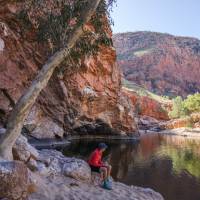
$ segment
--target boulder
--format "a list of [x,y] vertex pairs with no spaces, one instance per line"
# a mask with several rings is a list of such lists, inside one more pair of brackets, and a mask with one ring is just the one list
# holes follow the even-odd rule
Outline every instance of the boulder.
[[[13,147],[12,151],[14,159],[15,160],[19,160],[28,163],[30,159],[31,160],[29,164],[35,162],[32,160],[37,160],[39,155],[37,150],[32,146],[28,143],[28,141],[26,137],[22,135],[20,135],[16,141],[14,146]],[[0,138],[4,133],[5,135],[6,129],[2,128],[1,128],[0,131]]]
[[140,118],[138,118],[138,126],[140,130],[145,130],[145,133],[147,133],[147,129],[149,131],[155,132],[162,131],[160,130],[164,129],[162,124],[165,122],[161,121],[158,121],[157,119],[147,116],[140,116]]
[[47,118],[43,118],[37,126],[31,133],[32,136],[38,139],[49,138],[55,138],[56,136],[62,138],[64,134],[64,132],[63,128],[62,128],[57,124],[51,120]]
[[0,161],[0,199],[17,200],[23,200],[27,199],[28,195],[29,185],[28,170],[26,166],[21,162],[15,161]]
[[[41,174],[45,175],[56,174],[64,174],[65,176],[73,178],[77,180],[88,181],[90,181],[91,177],[91,172],[90,168],[86,162],[80,159],[75,158],[65,157],[62,153],[55,150],[41,150],[40,153],[38,165],[38,170]],[[48,163],[46,158],[49,158]]]
[[65,176],[68,176],[78,180],[90,181],[91,179],[91,171],[89,166],[85,161],[78,159],[73,159],[73,157],[71,161],[64,164],[63,168],[63,172]]
[[64,131],[62,127],[61,127],[51,119],[49,117],[45,117],[41,109],[35,106],[33,106],[29,114],[26,119],[24,124],[24,128],[27,130],[28,134],[38,139],[47,138],[55,138],[56,136],[61,137],[63,137]]
[[38,155],[39,155],[37,150],[32,146],[28,143],[27,138],[21,135],[20,136],[17,140],[14,146],[13,147],[13,155],[15,160],[19,160],[25,162],[27,162],[30,158],[31,160],[31,158],[35,160],[38,159]]
[[191,115],[191,118],[192,122],[196,123],[200,123],[200,112],[196,113],[192,113]]
[[30,159],[27,163],[27,167],[32,171],[37,171],[38,169],[38,165],[36,160],[32,158],[30,158]]

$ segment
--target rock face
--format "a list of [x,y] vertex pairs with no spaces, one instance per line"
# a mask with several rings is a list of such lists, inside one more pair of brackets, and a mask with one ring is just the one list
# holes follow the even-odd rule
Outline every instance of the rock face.
[[124,88],[123,91],[124,94],[128,96],[131,100],[131,101],[135,108],[135,113],[136,111],[139,115],[152,117],[158,120],[169,120],[167,109],[170,106],[168,105],[163,103],[163,104],[153,99],[146,96],[140,96],[137,94]]
[[200,91],[200,40],[194,38],[180,37],[165,34],[150,32],[137,32],[133,33],[123,33],[114,35],[113,39],[117,52],[118,62],[123,72],[125,79],[136,83],[143,86],[147,89],[160,95],[164,95],[175,96],[179,95],[184,97],[188,94],[194,93]]
[[16,162],[2,161],[0,163],[0,199],[17,200],[24,200],[28,198],[29,185],[28,170],[24,164],[20,162]]
[[[115,49],[111,46],[101,45],[99,50],[96,55],[85,56],[79,59],[79,64],[81,67],[77,68],[76,64],[70,67],[63,64],[60,68],[67,68],[61,73],[58,69],[53,75],[47,87],[41,93],[30,113],[24,125],[26,131],[33,136],[37,138],[45,138],[62,137],[64,133],[73,133],[84,134],[99,133],[103,134],[124,133],[134,133],[136,129],[132,113],[132,105],[126,97],[121,97],[121,78],[120,71],[116,63],[116,54]],[[39,32],[38,27],[39,19],[44,18],[48,12],[55,13],[61,11],[62,7],[54,1],[42,0],[39,7],[35,8],[34,4],[30,6],[27,12],[24,12],[26,1],[21,1],[17,3],[12,1],[1,1],[0,5],[0,64],[1,68],[0,75],[0,122],[1,126],[5,126],[10,112],[17,101],[34,78],[51,53],[52,46],[44,41],[39,41],[38,36]],[[106,19],[104,19],[106,35],[111,38],[111,32]],[[90,24],[85,27],[90,31],[94,31]]]

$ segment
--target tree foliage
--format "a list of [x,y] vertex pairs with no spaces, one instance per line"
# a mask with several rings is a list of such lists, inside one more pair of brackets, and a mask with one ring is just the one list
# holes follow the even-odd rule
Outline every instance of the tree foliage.
[[200,112],[200,93],[196,93],[192,95],[188,95],[186,99],[184,100],[183,101],[182,97],[178,96],[172,100],[173,102],[172,111],[170,112],[169,113],[170,118],[178,118],[186,116],[194,112]]
[[[18,19],[23,19],[23,27],[31,28],[30,22],[28,18],[28,13],[33,12],[32,10],[38,11],[44,13],[34,19],[34,23],[37,30],[37,38],[40,43],[48,44],[47,52],[51,55],[60,49],[66,47],[66,42],[71,32],[74,28],[82,23],[80,19],[80,12],[89,6],[87,1],[83,0],[76,0],[72,1],[66,0],[55,0],[57,7],[59,8],[57,12],[53,12],[45,7],[45,0],[41,1],[37,0],[28,0],[25,9],[21,11],[18,15]],[[113,21],[110,15],[110,11],[112,11],[113,4],[116,3],[116,0],[101,0],[97,9],[95,13],[90,20],[90,24],[94,27],[94,31],[88,30],[83,29],[83,33],[76,43],[73,49],[72,48],[67,57],[63,62],[57,71],[59,74],[63,74],[66,70],[69,73],[77,71],[81,66],[81,59],[85,56],[97,55],[99,49],[101,45],[108,46],[113,46],[112,40],[108,32]]]
[[189,113],[196,112],[200,112],[200,93],[197,93],[193,95],[188,95],[186,99],[184,100],[183,105],[184,109]]
[[173,111],[169,112],[169,117],[172,118],[178,118],[185,115],[185,112],[183,106],[183,101],[182,97],[178,96],[172,100],[173,102],[172,110]]

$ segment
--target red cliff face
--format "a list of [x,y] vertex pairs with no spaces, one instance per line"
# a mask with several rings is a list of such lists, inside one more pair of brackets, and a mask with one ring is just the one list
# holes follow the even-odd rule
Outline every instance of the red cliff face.
[[[25,129],[34,136],[38,138],[46,138],[58,136],[62,137],[64,133],[92,134],[133,133],[136,131],[133,115],[132,106],[127,97],[121,95],[121,78],[120,71],[116,63],[116,56],[115,49],[111,46],[106,46],[102,45],[96,55],[85,56],[79,59],[79,63],[81,67],[77,68],[75,64],[71,68],[75,70],[68,70],[68,66],[63,66],[67,69],[62,73],[58,70],[54,73],[47,86],[41,93],[30,113],[25,124]],[[30,9],[28,12],[28,17],[24,23],[24,19],[15,17],[23,10],[25,2],[15,3],[11,1],[2,1],[0,8],[0,98],[0,120],[1,125],[6,125],[6,121],[14,105],[25,90],[30,84],[49,56],[51,47],[50,45],[44,42],[39,42],[36,36],[38,32],[37,21],[38,15],[44,17],[46,11],[51,12],[57,12],[61,7],[55,8],[53,0],[47,1],[43,0],[48,4],[48,10],[41,6],[38,10]],[[105,19],[104,21],[107,34],[111,39],[111,32]],[[92,30],[92,26],[89,25],[85,28]]]
[[142,116],[147,116],[152,117],[158,120],[169,120],[167,109],[169,109],[170,105],[168,104],[162,104],[155,100],[149,97],[145,96],[140,96],[134,92],[130,91],[126,89],[123,89],[123,92],[131,99],[132,103],[135,107],[135,112]]
[[164,34],[149,32],[136,32],[134,33],[123,33],[114,35],[114,45],[117,51],[118,62],[123,72],[125,79],[136,83],[143,86],[147,89],[160,95],[164,95],[175,96],[179,95],[184,97],[191,93],[200,92],[200,40],[194,38],[180,37]]

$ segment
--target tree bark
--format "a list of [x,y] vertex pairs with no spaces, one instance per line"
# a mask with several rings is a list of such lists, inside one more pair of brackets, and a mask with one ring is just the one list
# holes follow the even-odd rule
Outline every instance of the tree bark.
[[80,18],[82,23],[75,28],[69,36],[66,43],[66,48],[61,49],[48,59],[31,85],[18,101],[11,113],[10,117],[8,121],[6,133],[2,138],[0,142],[0,156],[2,159],[13,160],[12,152],[12,148],[16,140],[19,136],[25,120],[32,106],[35,102],[41,90],[45,88],[55,69],[63,60],[67,56],[68,52],[75,44],[83,32],[82,27],[84,24],[88,22],[96,10],[101,0],[88,0],[88,6],[83,11]]

